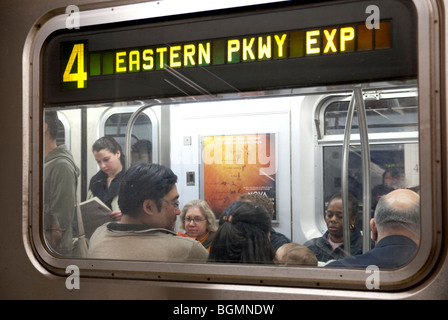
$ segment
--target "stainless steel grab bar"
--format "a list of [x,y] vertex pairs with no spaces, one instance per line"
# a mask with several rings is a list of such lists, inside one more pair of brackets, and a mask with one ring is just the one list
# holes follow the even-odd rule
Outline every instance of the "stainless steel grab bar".
[[345,255],[348,256],[350,255],[350,232],[349,223],[348,200],[348,165],[349,153],[351,130],[352,124],[355,107],[355,94],[353,94],[349,104],[345,129],[344,134],[343,146],[341,175],[342,181],[342,189],[341,196],[342,194],[343,212],[343,225],[344,245]]
[[342,193],[341,191],[343,206],[343,222],[344,248],[346,256],[350,256],[350,235],[348,197],[349,192],[348,177],[348,169],[349,151],[352,125],[355,108],[356,107],[361,141],[362,170],[363,182],[362,180],[363,188],[363,253],[370,250],[370,235],[369,231],[370,227],[369,223],[370,219],[371,195],[370,157],[370,150],[365,105],[361,87],[356,87],[353,92],[353,95],[349,105],[345,130],[344,135],[341,173],[342,181]]
[[371,198],[371,182],[370,159],[370,150],[365,105],[361,88],[355,88],[354,92],[357,109],[357,113],[359,125],[361,142],[362,171],[363,183],[363,253],[364,253],[370,250],[370,233],[369,231],[370,227],[369,220],[370,222]]

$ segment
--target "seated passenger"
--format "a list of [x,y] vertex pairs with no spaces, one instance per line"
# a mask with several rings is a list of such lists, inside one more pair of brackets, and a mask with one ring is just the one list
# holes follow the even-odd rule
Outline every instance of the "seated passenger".
[[[330,198],[327,209],[325,213],[325,220],[328,229],[322,237],[312,239],[303,244],[311,250],[312,250],[319,262],[325,262],[332,260],[340,259],[345,257],[344,245],[343,222],[343,210],[342,197],[340,193],[337,193]],[[355,227],[356,213],[358,205],[357,200],[351,195],[349,195],[349,206],[348,208],[350,220],[350,254],[354,255],[362,253],[362,236],[359,230]]]
[[227,215],[222,218],[222,223],[219,228],[211,245],[210,250],[209,261],[214,262],[249,263],[272,264],[274,261],[275,253],[269,238],[269,232],[271,229],[271,220],[269,215],[263,207],[255,205],[249,202],[235,201],[226,209]]
[[169,168],[155,164],[140,164],[130,168],[124,175],[120,184],[118,202],[123,214],[121,221],[107,223],[101,226],[95,231],[90,239],[88,256],[90,258],[162,261],[207,261],[208,251],[197,241],[189,238],[176,236],[174,228],[177,217],[180,213],[178,200],[179,196],[176,185],[177,177]]
[[414,255],[417,249],[419,242],[420,227],[419,206],[419,195],[413,191],[404,189],[397,189],[380,198],[376,208],[374,217],[370,222],[372,233],[372,237],[376,244],[373,249],[363,254],[346,258],[326,264],[329,267],[342,267],[365,268],[372,264],[380,268],[397,268],[406,264]]
[[118,203],[118,196],[119,185],[125,171],[125,157],[122,151],[121,147],[115,139],[109,136],[105,136],[95,141],[92,147],[93,154],[101,170],[90,179],[89,189],[87,199],[97,197],[107,206],[112,210],[111,219],[116,221],[121,218],[121,212]]
[[[250,194],[246,194],[242,195],[237,199],[240,201],[250,201],[262,206],[266,209],[272,220],[274,212],[274,207],[271,200],[267,196],[257,193]],[[292,242],[286,236],[278,232],[271,228],[270,233],[270,240],[275,250],[277,250],[283,245]]]
[[184,206],[180,215],[180,219],[181,223],[180,228],[186,231],[184,232],[178,231],[177,235],[193,238],[200,242],[208,250],[218,227],[215,215],[206,201],[202,200],[194,200],[189,202]]
[[316,257],[312,251],[306,247],[297,243],[291,242],[292,243],[287,243],[281,246],[276,252],[276,263],[281,265],[292,266],[290,265],[313,266],[318,266],[318,261]]

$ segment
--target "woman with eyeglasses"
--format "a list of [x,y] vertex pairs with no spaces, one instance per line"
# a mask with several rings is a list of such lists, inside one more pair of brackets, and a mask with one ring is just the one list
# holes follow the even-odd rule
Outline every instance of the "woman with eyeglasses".
[[215,215],[206,201],[202,200],[194,200],[189,202],[184,206],[180,216],[181,225],[179,226],[186,232],[178,231],[178,236],[190,237],[199,241],[208,251],[215,233],[218,228]]

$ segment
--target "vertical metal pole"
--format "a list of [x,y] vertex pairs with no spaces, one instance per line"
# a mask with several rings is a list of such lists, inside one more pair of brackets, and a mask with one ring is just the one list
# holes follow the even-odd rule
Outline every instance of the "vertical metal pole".
[[81,190],[80,201],[84,201],[87,197],[88,189],[87,166],[87,155],[88,151],[91,146],[87,146],[87,111],[84,107],[81,111],[81,169],[82,167],[80,180]]
[[[158,105],[162,106],[161,123],[160,127],[162,127],[159,132],[158,137],[163,136],[157,139],[162,139],[162,143],[164,143],[169,146],[170,144],[170,127],[169,123],[166,124],[165,125],[164,120],[169,122],[170,116],[168,105],[167,103],[165,108],[162,107],[166,104],[156,103],[150,103],[142,106],[136,111],[132,115],[128,121],[126,129],[125,143],[126,161],[126,169],[129,169],[131,162],[131,148],[132,130],[137,119],[145,110],[154,106]],[[170,165],[170,147],[167,147],[168,151],[161,156],[162,161],[156,156],[160,153],[153,149],[153,162],[163,164],[169,167]],[[158,146],[160,144],[153,141],[153,148]]]
[[126,129],[125,144],[126,165],[126,169],[129,169],[131,162],[131,146],[132,130],[136,120],[142,114],[144,110],[152,106],[151,104],[145,104],[132,114],[132,115],[128,121]]
[[359,124],[361,143],[362,171],[363,181],[363,253],[364,253],[370,250],[370,227],[369,223],[370,219],[371,201],[371,182],[370,159],[370,149],[368,135],[368,130],[365,106],[361,88],[355,88],[355,91],[354,91],[357,109],[357,113]]
[[341,191],[343,207],[343,225],[344,245],[345,255],[348,256],[350,255],[350,233],[349,222],[348,199],[348,170],[349,150],[350,144],[351,130],[354,112],[355,104],[355,94],[353,94],[349,104],[344,135],[342,159],[341,177],[342,183],[342,189]]

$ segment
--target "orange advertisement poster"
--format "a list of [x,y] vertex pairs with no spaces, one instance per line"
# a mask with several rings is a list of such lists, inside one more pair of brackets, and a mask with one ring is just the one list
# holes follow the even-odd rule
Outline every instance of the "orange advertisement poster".
[[237,199],[239,195],[250,193],[259,193],[264,194],[270,198],[274,203],[275,209],[276,189],[275,152],[275,133],[262,134],[224,135],[203,137],[204,167],[204,197],[218,218],[227,206]]

